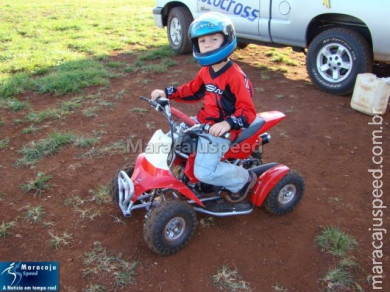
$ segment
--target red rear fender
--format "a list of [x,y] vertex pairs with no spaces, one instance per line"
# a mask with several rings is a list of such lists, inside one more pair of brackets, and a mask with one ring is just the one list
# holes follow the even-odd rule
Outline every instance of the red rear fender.
[[260,175],[256,184],[253,188],[250,194],[250,200],[252,204],[258,207],[261,206],[264,201],[274,186],[286,175],[289,169],[286,165],[279,164]]
[[256,115],[263,120],[262,126],[258,128],[258,130],[240,142],[236,143],[233,142],[233,144],[229,150],[224,156],[227,159],[231,158],[236,159],[244,159],[253,153],[262,142],[259,136],[264,133],[282,120],[286,117],[282,112],[276,111],[270,111],[266,112],[259,113]]
[[257,115],[262,118],[265,122],[261,128],[260,129],[260,133],[264,133],[265,132],[272,127],[277,124],[281,121],[286,118],[285,114],[281,112],[277,111],[268,111],[266,112],[258,113]]

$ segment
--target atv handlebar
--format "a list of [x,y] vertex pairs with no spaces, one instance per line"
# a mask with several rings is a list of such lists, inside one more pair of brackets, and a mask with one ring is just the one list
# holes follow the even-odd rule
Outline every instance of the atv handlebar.
[[[230,139],[230,133],[228,132],[226,132],[219,137],[221,137],[228,140]],[[209,131],[211,127],[211,125],[210,124],[206,124],[204,127],[204,131],[207,133],[209,133]]]
[[158,111],[163,111],[163,107],[156,101],[154,101],[151,99],[141,96],[140,99],[143,100],[147,102],[154,108]]
[[[192,128],[187,129],[186,132],[190,132],[198,136],[206,138],[211,142],[211,140],[202,134],[203,132],[208,134],[211,127],[211,125],[207,124],[198,124],[186,114],[173,107],[170,107],[170,111],[173,116],[183,121]],[[164,112],[164,108],[169,105],[169,99],[161,97],[154,101],[146,97],[141,96],[140,99],[145,101],[149,103],[155,110],[159,111]],[[221,137],[230,140],[230,134],[231,133],[227,132],[220,136]],[[198,131],[201,130],[202,133]]]
[[[149,103],[155,110],[160,111],[164,111],[164,107],[168,105],[169,105],[169,101],[167,98],[163,98],[161,97],[154,101],[146,97],[141,96],[140,99],[145,101]],[[187,125],[192,126],[196,124],[196,122],[187,115],[184,113],[173,107],[170,107],[170,113],[176,118],[180,119],[186,123]]]
[[[209,141],[211,145],[212,142],[210,138],[208,136],[204,135],[204,133],[208,134],[211,127],[209,124],[195,124],[195,125],[185,130],[184,132],[190,134],[190,135],[192,134],[196,136],[202,137]],[[228,139],[230,138],[230,134],[231,133],[227,132],[220,136],[222,138]]]

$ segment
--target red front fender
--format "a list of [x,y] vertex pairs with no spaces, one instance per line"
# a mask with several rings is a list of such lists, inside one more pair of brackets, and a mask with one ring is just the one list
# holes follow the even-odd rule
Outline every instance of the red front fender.
[[253,188],[250,194],[250,200],[252,204],[258,207],[262,205],[267,196],[274,186],[286,175],[289,170],[287,166],[279,164],[260,175],[256,184]]
[[172,174],[169,170],[154,167],[151,163],[149,163],[144,154],[140,154],[137,159],[133,174],[131,177],[131,179],[134,185],[134,196],[132,201],[136,202],[139,196],[145,192],[150,190],[157,189],[165,188],[174,189],[203,207],[203,204],[189,188],[175,177]]

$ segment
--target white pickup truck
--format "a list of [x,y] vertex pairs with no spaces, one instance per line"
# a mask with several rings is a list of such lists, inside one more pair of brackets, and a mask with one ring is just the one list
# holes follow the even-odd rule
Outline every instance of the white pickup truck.
[[191,51],[191,44],[187,34],[189,26],[193,19],[204,12],[215,11],[226,14],[233,20],[240,43],[257,43],[275,46],[291,46],[295,50],[306,52],[306,65],[308,73],[313,83],[323,90],[332,94],[343,95],[351,93],[358,73],[372,72],[373,61],[390,62],[390,1],[384,0],[268,0],[157,0],[156,6],[153,10],[154,19],[157,26],[162,28],[166,26],[170,46],[178,53],[185,53]]

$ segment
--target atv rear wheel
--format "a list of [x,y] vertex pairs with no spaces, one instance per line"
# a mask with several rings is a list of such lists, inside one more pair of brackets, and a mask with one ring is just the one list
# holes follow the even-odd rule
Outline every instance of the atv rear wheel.
[[164,201],[159,205],[153,209],[146,220],[144,227],[144,238],[148,246],[156,253],[160,255],[167,256],[178,252],[190,239],[195,229],[196,223],[196,215],[194,210],[187,202],[175,199],[177,200],[170,200]]
[[267,197],[264,204],[265,208],[271,213],[278,215],[282,215],[292,211],[299,202],[303,194],[305,186],[304,185],[304,181],[301,175],[293,171],[289,171],[283,179],[276,184]]
[[[119,200],[118,180],[118,179],[118,172],[112,179],[110,183],[109,188],[110,194],[114,203],[118,204]],[[134,169],[133,167],[129,167],[124,169],[123,169],[129,177],[131,177],[133,173]]]

